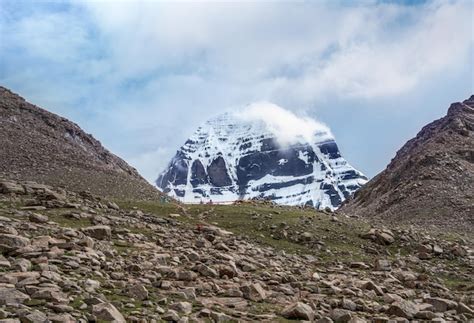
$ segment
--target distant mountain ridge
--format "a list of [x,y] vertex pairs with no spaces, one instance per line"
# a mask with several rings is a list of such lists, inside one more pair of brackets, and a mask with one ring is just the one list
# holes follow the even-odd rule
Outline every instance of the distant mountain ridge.
[[418,133],[416,137],[408,141],[397,153],[385,170],[371,180],[341,209],[344,213],[370,217],[374,217],[399,222],[443,225],[455,226],[462,229],[468,229],[474,227],[474,95],[463,102],[452,103],[449,108],[446,116],[427,125]]
[[121,198],[145,199],[158,197],[162,194],[144,179],[139,174],[135,169],[103,147],[100,142],[82,130],[79,126],[68,120],[29,103],[18,95],[3,87],[0,87],[0,176],[8,179],[29,180],[56,186],[62,186],[73,191],[79,191],[86,190],[97,195]]
[[311,142],[300,141],[284,146],[280,145],[275,134],[268,130],[264,122],[243,120],[232,113],[226,113],[211,119],[202,125],[185,143],[177,152],[164,172],[160,174],[156,182],[157,186],[171,196],[186,203],[213,202],[225,203],[241,199],[266,198],[280,204],[291,205],[310,205],[319,209],[327,208],[335,209],[347,198],[367,181],[366,177],[347,163],[342,157],[332,135],[327,131],[321,130],[313,134]]

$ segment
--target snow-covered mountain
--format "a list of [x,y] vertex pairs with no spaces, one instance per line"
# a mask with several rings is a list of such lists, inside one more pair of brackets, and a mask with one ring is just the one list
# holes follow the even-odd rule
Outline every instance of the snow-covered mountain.
[[326,126],[309,119],[302,119],[275,105],[267,103],[259,103],[248,106],[239,112],[222,114],[205,122],[185,143],[178,151],[165,170],[156,181],[157,186],[171,196],[185,203],[198,203],[202,202],[229,203],[239,199],[268,198],[279,204],[292,205],[310,205],[320,209],[328,207],[334,209],[366,182],[367,178],[360,172],[355,169],[342,157],[330,131]]

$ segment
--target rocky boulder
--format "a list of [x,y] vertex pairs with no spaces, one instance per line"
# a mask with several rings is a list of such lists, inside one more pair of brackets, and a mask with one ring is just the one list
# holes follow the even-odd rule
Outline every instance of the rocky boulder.
[[110,227],[106,225],[98,225],[94,226],[88,227],[82,229],[82,230],[86,235],[99,240],[110,240],[112,232]]
[[292,304],[287,307],[282,311],[281,315],[286,318],[291,319],[296,319],[312,321],[314,318],[315,314],[313,310],[310,306],[306,304],[301,302],[297,302],[297,303]]

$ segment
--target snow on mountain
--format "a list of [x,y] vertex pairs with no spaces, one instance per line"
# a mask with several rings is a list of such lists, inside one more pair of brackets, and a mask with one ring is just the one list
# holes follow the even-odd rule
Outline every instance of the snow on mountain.
[[268,198],[279,204],[292,205],[310,205],[320,209],[328,207],[332,209],[336,208],[367,181],[366,177],[347,163],[340,153],[333,136],[328,127],[312,119],[298,117],[292,113],[271,103],[254,103],[237,112],[225,113],[207,121],[193,134],[177,152],[165,171],[161,173],[156,182],[158,187],[171,196],[185,203],[198,203],[202,202],[229,203],[239,199]]

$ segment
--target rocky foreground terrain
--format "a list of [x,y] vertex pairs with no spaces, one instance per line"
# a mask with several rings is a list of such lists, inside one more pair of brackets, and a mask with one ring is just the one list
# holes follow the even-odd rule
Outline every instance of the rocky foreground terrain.
[[[474,319],[473,249],[469,237],[443,235],[414,228],[385,228],[351,223],[352,219],[337,215],[271,205],[244,204],[225,207],[198,206],[185,208],[174,204],[143,204],[145,212],[130,203],[100,199],[88,193],[75,193],[32,182],[3,181],[0,186],[0,322],[164,322],[183,322],[276,321],[297,320],[321,322],[349,322],[468,321]],[[226,220],[226,209],[241,213],[241,223],[234,229]],[[346,239],[336,239],[332,230],[347,230]],[[242,229],[246,222],[257,231]],[[287,219],[280,223],[279,215]]]
[[12,178],[20,180],[31,180],[56,186],[61,186],[73,191],[88,190],[98,195],[120,198],[147,199],[158,199],[161,193],[140,176],[138,172],[124,161],[104,148],[92,135],[87,134],[76,124],[66,119],[27,102],[25,99],[5,88],[0,86],[0,177]]
[[358,215],[366,217],[377,218],[385,222],[425,225],[432,224],[452,230],[463,230],[467,232],[472,232],[474,223],[474,95],[462,102],[453,103],[449,108],[446,116],[427,125],[418,133],[416,137],[407,142],[397,153],[385,170],[372,179],[360,190],[355,194],[355,198],[341,208],[347,215]]

